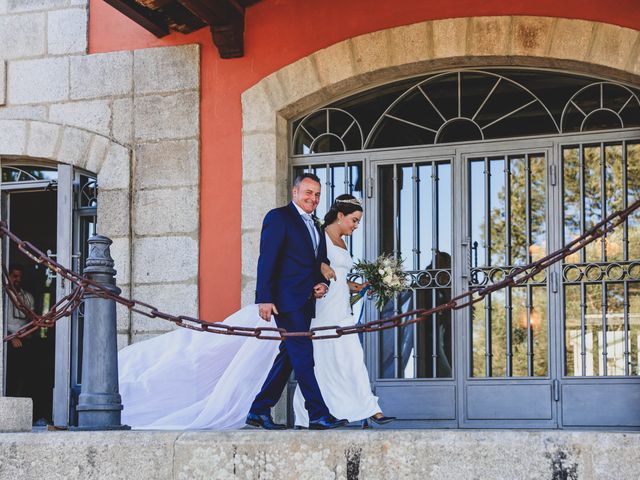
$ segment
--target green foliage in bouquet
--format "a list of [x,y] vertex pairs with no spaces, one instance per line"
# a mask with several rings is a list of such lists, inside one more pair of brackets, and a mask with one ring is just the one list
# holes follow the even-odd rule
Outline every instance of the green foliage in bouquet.
[[382,254],[373,262],[360,260],[354,264],[353,272],[362,276],[370,285],[370,290],[376,302],[376,309],[381,310],[387,302],[394,298],[399,293],[406,289],[408,286],[402,266],[402,260],[389,255]]

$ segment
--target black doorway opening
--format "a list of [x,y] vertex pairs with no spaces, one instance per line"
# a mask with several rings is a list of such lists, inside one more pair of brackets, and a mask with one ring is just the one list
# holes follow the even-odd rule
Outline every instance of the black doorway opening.
[[[54,380],[55,354],[55,334],[54,327],[37,331],[24,341],[22,347],[17,349],[7,344],[6,396],[29,397],[33,399],[33,419],[36,424],[52,423],[52,403]],[[8,223],[11,230],[19,237],[32,243],[43,252],[56,252],[57,232],[57,192],[49,190],[23,192],[17,191],[9,193]],[[7,265],[19,265],[23,271],[22,289],[33,295],[36,313],[41,314],[46,312],[56,303],[56,292],[55,277],[49,279],[46,269],[34,263],[18,250],[16,244],[10,243],[8,252]]]

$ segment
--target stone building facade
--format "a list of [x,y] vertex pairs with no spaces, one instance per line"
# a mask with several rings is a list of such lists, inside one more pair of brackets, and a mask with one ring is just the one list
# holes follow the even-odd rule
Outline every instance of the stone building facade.
[[[90,55],[87,51],[88,31],[88,0],[1,0],[0,5],[0,157],[3,166],[33,164],[49,166],[68,165],[98,178],[99,195],[97,232],[113,239],[111,251],[116,263],[118,285],[126,297],[133,296],[164,307],[171,312],[196,316],[198,312],[199,198],[199,144],[200,53],[197,45],[191,45]],[[153,321],[118,307],[118,343],[120,347],[172,328],[168,322]]]
[[[448,161],[462,172],[468,159],[459,152],[472,142],[452,141],[447,145],[405,144],[395,148],[295,152],[294,130],[307,116],[337,108],[335,103],[367,93],[373,98],[385,88],[432,76],[478,72],[507,80],[506,71],[529,72],[610,85],[633,93],[625,105],[634,105],[640,81],[640,15],[637,5],[625,0],[610,10],[605,2],[593,2],[582,10],[576,0],[559,4],[546,0],[517,8],[499,1],[469,2],[468,11],[458,11],[449,2],[436,1],[429,10],[418,0],[406,0],[391,11],[383,0],[336,2],[261,1],[246,10],[245,57],[226,61],[218,58],[207,28],[185,37],[175,33],[159,40],[100,0],[0,0],[0,155],[3,165],[69,165],[98,179],[97,231],[113,239],[112,251],[122,292],[170,312],[216,320],[253,300],[261,219],[268,210],[288,201],[291,177],[301,168],[338,169],[360,164],[360,194],[369,213],[385,202],[372,180],[379,165]],[[476,426],[561,428],[570,425],[571,408],[559,400],[586,386],[564,372],[562,299],[557,298],[546,354],[556,363],[542,375],[475,378],[466,368],[469,331],[449,332],[449,348],[457,355],[446,377],[398,373],[386,378],[380,372],[382,347],[370,336],[365,340],[371,379],[386,411],[403,415],[406,407],[416,409],[404,419],[407,426]],[[544,152],[554,168],[560,165],[564,138],[579,143],[591,133],[580,130],[573,137],[558,129],[552,134],[521,136],[474,140],[487,159],[500,147],[510,155]],[[170,329],[170,323],[118,309],[118,337],[120,347]],[[500,418],[501,411],[468,415],[468,393],[476,383],[479,391],[511,401],[513,417]],[[450,275],[459,294],[465,281],[464,221],[457,219],[450,253]],[[596,388],[622,388],[620,410],[625,410],[638,391],[637,374],[627,372],[619,378],[607,378]],[[637,143],[638,126],[634,122],[621,133],[604,129],[583,141],[625,145]],[[371,258],[382,227],[380,218],[368,213],[364,228]],[[519,407],[534,394],[546,401],[544,413]],[[457,174],[456,192],[470,193],[464,174]],[[381,15],[362,15],[361,7],[375,4]],[[624,428],[640,426],[640,417],[632,414]],[[457,198],[455,206],[464,215],[469,202]],[[467,313],[456,313],[457,325],[465,325]],[[560,230],[562,212],[550,216]],[[334,21],[342,10],[350,22]],[[532,386],[521,398],[513,392]],[[607,418],[595,426],[611,426]],[[371,181],[369,195],[362,184]],[[631,366],[628,347],[624,361]]]
[[[2,133],[0,140],[0,155],[3,161],[34,159],[69,164],[97,175],[100,194],[98,231],[114,240],[112,251],[118,270],[117,284],[128,294],[170,306],[176,313],[197,314],[199,167],[199,50],[198,45],[87,55],[88,2],[84,0],[42,1],[7,0],[0,3],[1,22],[0,63],[2,70],[0,89]],[[123,313],[119,318],[119,332],[124,344],[137,335],[157,332],[160,325]]]

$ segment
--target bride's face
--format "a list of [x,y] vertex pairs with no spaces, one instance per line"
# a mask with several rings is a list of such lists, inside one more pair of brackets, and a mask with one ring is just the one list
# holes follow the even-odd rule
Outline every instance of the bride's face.
[[351,236],[355,230],[359,227],[363,214],[360,210],[346,215],[339,213],[338,218],[340,230],[341,235]]

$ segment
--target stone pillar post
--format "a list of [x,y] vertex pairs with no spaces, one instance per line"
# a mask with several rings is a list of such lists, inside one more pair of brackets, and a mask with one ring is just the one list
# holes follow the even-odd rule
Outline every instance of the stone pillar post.
[[[81,389],[77,409],[78,410],[78,430],[109,430],[128,429],[129,427],[121,425],[121,414],[122,406],[118,383],[116,305],[115,301],[88,294],[85,298],[85,312],[82,361],[83,375]],[[84,272],[87,277],[105,287],[115,294],[119,294],[121,290],[115,286],[115,277],[114,262],[110,254],[109,247],[113,242],[108,238],[98,234],[89,239],[89,254]]]

